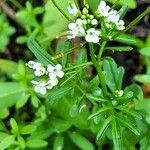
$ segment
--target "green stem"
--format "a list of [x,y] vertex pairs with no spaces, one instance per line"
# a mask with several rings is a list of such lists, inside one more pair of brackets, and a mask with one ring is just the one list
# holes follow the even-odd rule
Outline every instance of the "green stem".
[[107,43],[107,41],[103,41],[105,42],[102,42],[102,44],[100,48],[100,50],[98,56],[98,62],[100,62],[102,55],[102,54]]
[[92,65],[94,63],[90,62],[86,62],[88,63],[84,63],[79,65],[74,66],[64,69],[64,71],[67,71],[75,69],[82,67],[86,67]]
[[125,28],[124,32],[128,31],[130,29],[136,25],[143,17],[149,13],[150,13],[150,7],[148,7],[144,12],[135,19]]
[[108,98],[107,97],[107,89],[104,77],[101,67],[99,63],[96,59],[94,52],[94,48],[92,43],[89,44],[90,50],[91,59],[95,67],[98,74],[98,75],[101,85],[104,97]]
[[58,5],[55,1],[56,0],[51,0],[52,2],[55,6],[61,13],[69,22],[72,22],[72,20],[69,16],[68,17],[65,13]]

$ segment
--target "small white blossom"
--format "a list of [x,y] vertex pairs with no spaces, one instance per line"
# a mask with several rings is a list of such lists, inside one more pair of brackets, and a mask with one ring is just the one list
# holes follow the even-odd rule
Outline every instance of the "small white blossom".
[[125,28],[124,24],[125,26],[125,24],[123,20],[121,20],[119,21],[117,26],[118,30],[124,30]]
[[62,66],[59,64],[58,63],[55,67],[49,64],[47,67],[47,69],[50,79],[52,79],[52,80],[56,78],[57,77],[62,78],[64,76],[64,72],[62,70]]
[[76,37],[77,36],[82,36],[86,33],[85,32],[83,25],[83,20],[81,19],[77,19],[75,23],[71,23],[68,25],[68,29],[69,27],[70,31],[68,31],[69,36],[68,34],[68,39],[72,39]]
[[105,1],[101,1],[98,7],[98,14],[99,12],[100,16],[107,17],[109,14],[110,7],[108,5],[107,6]]
[[100,31],[96,30],[94,29],[96,28],[89,28],[91,29],[87,30],[87,34],[86,34],[85,38],[87,42],[98,43],[100,39],[99,35],[100,37]]
[[25,65],[34,70],[34,71],[35,76],[39,76],[37,77],[44,75],[46,72],[46,70],[42,64],[38,62],[30,61]]
[[45,68],[41,66],[42,67],[36,68],[36,69],[34,73],[36,77],[37,76],[39,77],[45,74],[46,73],[46,69]]
[[33,68],[33,66],[34,66],[36,62],[32,61],[28,61],[30,62],[26,63],[26,66],[30,67],[28,68]]
[[117,25],[119,21],[120,16],[119,15],[117,11],[115,10],[111,10],[109,13],[108,18],[107,16],[107,20],[110,24],[111,21],[111,23],[115,23]]
[[33,81],[35,80],[31,81],[31,83],[35,85],[34,90],[35,92],[40,94],[45,95],[47,91],[46,87],[46,83],[45,82],[41,82],[41,83],[37,81]]
[[55,79],[51,79],[47,82],[46,87],[47,89],[51,89],[58,84],[58,79],[56,77]]
[[74,3],[73,4],[69,4],[68,8],[68,12],[74,16],[78,16],[76,15],[80,12],[79,11]]

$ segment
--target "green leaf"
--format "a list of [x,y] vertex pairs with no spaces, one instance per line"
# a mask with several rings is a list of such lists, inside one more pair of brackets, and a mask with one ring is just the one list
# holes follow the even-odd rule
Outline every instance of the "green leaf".
[[17,136],[17,139],[19,144],[22,149],[26,148],[25,147],[25,141],[22,136]]
[[15,136],[14,135],[10,135],[6,137],[0,142],[0,149],[3,150],[7,149],[7,148],[15,142]]
[[37,20],[36,19],[36,13],[34,12],[34,8],[32,6],[30,2],[26,2],[26,7],[25,7],[16,13],[16,17],[17,19],[25,28],[30,27],[38,27],[38,25],[39,25]]
[[46,141],[39,139],[31,139],[26,142],[26,146],[32,148],[40,148],[45,147],[48,143]]
[[5,108],[7,108],[15,104],[26,92],[26,88],[23,87],[18,84],[20,83],[14,82],[4,82],[2,83],[1,81],[0,86],[0,108],[1,110]]
[[4,109],[0,111],[0,119],[4,119],[5,118],[9,115],[9,113],[8,109]]
[[128,115],[133,117],[134,118],[140,119],[141,121],[142,117],[141,114],[140,114],[137,112],[133,110],[127,108],[119,107],[119,111],[120,110]]
[[68,92],[73,88],[69,86],[70,87],[62,87],[58,89],[54,89],[49,92],[48,96],[48,100],[51,101],[57,100],[64,96],[68,94]]
[[109,126],[112,120],[111,116],[110,118],[109,116],[104,122],[100,128],[100,130],[98,132],[96,139],[99,140],[102,136],[106,130]]
[[34,125],[27,125],[23,127],[20,129],[20,134],[24,135],[33,133],[36,129],[38,127]]
[[[45,2],[45,12],[43,21],[44,31],[44,32],[47,36],[49,40],[51,40],[55,38],[61,34],[65,29],[67,29],[68,24],[69,22],[60,12],[54,5],[51,0],[49,2],[48,0],[46,4]],[[57,0],[56,2],[64,12],[66,15],[70,15],[69,14],[67,10],[69,0],[61,1],[63,0]],[[73,0],[70,1],[73,2]]]
[[7,76],[12,77],[13,74],[17,72],[16,67],[17,69],[18,65],[17,63],[10,60],[2,59],[0,59],[0,72],[6,74]]
[[115,150],[122,150],[122,137],[120,127],[118,123],[117,121],[116,123],[116,119],[113,119],[112,126],[112,136]]
[[35,56],[43,65],[47,65],[50,64],[54,65],[54,64],[50,55],[44,50],[43,50],[35,40],[30,39],[27,44],[28,46],[28,47]]
[[106,106],[102,108],[101,108],[95,113],[92,114],[87,118],[90,119],[98,115],[111,109],[112,109],[112,107]]
[[136,45],[137,42],[135,38],[126,34],[122,34],[115,39],[114,40],[116,41],[130,45]]
[[131,123],[126,121],[126,120],[119,118],[118,119],[124,126],[130,130],[136,135],[140,136],[140,133],[137,129],[137,127],[134,127],[136,126]]
[[50,125],[54,132],[59,133],[66,131],[71,127],[72,124],[73,123],[66,120],[58,119],[55,118],[51,120],[51,124]]
[[55,139],[54,143],[53,150],[63,150],[64,144],[64,137],[63,137],[60,135],[58,135]]
[[141,83],[145,84],[149,84],[150,82],[150,75],[146,74],[139,74],[135,76],[134,79],[135,80]]
[[14,118],[11,118],[10,120],[10,124],[12,128],[12,134],[13,132],[16,136],[18,134],[19,128],[18,130],[18,125]]
[[34,107],[37,108],[39,105],[39,100],[37,96],[35,95],[34,94],[31,98],[31,102]]
[[88,86],[88,90],[92,90],[93,88],[98,87],[98,86],[100,83],[100,81],[98,75],[96,76],[90,81]]
[[122,82],[124,73],[124,71],[123,67],[121,67],[117,68],[117,64],[115,62],[112,58],[107,58],[103,60],[103,67],[105,75],[105,80],[108,86],[112,92],[113,93],[117,90],[121,90],[122,86]]
[[89,100],[93,100],[99,102],[105,102],[109,100],[102,98],[104,97],[98,97],[93,95],[89,93],[87,94],[86,95],[86,96]]
[[75,144],[81,149],[84,150],[94,150],[94,147],[91,142],[86,139],[86,138],[75,132],[73,133],[69,133],[69,136],[74,143]]
[[124,52],[130,51],[134,48],[127,46],[121,46],[119,47],[116,46],[112,47],[106,47],[105,49],[111,50],[115,52],[115,51]]
[[150,57],[150,47],[146,47],[141,49],[140,50],[139,52],[143,55],[149,57]]
[[30,94],[28,94],[24,93],[24,96],[23,96],[18,100],[16,104],[16,108],[18,109],[24,106],[28,100],[30,96]]

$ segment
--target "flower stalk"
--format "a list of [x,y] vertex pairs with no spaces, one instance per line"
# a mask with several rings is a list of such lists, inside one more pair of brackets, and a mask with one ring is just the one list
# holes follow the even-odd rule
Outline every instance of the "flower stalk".
[[[100,61],[97,60],[95,56],[93,44],[91,43],[89,43],[90,51],[91,59],[95,67],[100,81],[103,93],[104,97],[107,98],[107,89],[104,77],[103,73],[101,68]],[[101,49],[101,51],[103,51],[105,46],[104,45]]]

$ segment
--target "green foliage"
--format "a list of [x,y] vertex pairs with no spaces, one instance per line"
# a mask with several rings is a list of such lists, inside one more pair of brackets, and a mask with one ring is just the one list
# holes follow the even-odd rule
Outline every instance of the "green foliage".
[[6,50],[7,46],[10,41],[10,36],[14,34],[15,30],[15,29],[11,26],[6,18],[5,14],[3,14],[0,10],[0,52],[4,52]]
[[[16,30],[19,32],[23,30],[23,34],[16,37],[16,42],[24,47],[26,43],[28,48],[33,54],[32,56],[26,50],[24,55],[25,61],[32,59],[36,62],[40,62],[46,69],[45,74],[40,77],[35,75],[35,71],[40,71],[37,69],[30,70],[34,66],[29,66],[21,60],[17,62],[14,60],[0,59],[0,150],[46,150],[50,149],[55,150],[75,150],[79,149],[84,150],[91,150],[102,149],[107,144],[111,149],[118,150],[135,150],[136,144],[140,144],[140,150],[149,150],[150,144],[150,135],[149,131],[150,119],[150,105],[149,98],[144,97],[140,86],[134,83],[125,87],[124,81],[125,69],[117,64],[113,58],[102,55],[105,50],[109,50],[120,53],[129,52],[133,49],[138,49],[144,64],[146,64],[146,73],[137,75],[133,78],[137,81],[143,84],[149,85],[150,79],[150,56],[149,52],[150,44],[150,36],[144,41],[125,32],[132,28],[144,16],[148,13],[149,9],[143,13],[132,22],[122,31],[115,31],[113,26],[111,30],[105,25],[104,20],[97,20],[101,23],[91,27],[101,30],[101,38],[98,44],[83,42],[84,38],[80,37],[74,40],[70,40],[66,39],[67,27],[70,22],[74,22],[74,17],[68,13],[67,8],[69,3],[74,1],[49,0],[39,6],[34,6],[32,1],[26,2],[24,6],[20,6],[21,2],[15,1],[10,2],[15,10],[16,21],[22,29]],[[32,80],[42,82],[46,80],[46,75],[50,78],[50,73],[46,67],[49,63],[53,66],[61,63],[64,77],[58,79],[59,84],[52,89],[47,90],[47,94],[42,95],[34,90],[38,87],[32,85]],[[16,31],[9,24],[4,14],[0,12],[0,51],[4,52],[9,41],[11,42],[9,38]],[[128,9],[135,9],[137,4],[135,0],[117,1],[108,0],[109,3],[114,3],[113,8],[121,5],[119,13],[121,19],[124,17]],[[89,3],[90,11],[95,16],[95,11],[99,4],[100,0],[93,0],[79,1],[75,0],[77,7],[81,10],[85,2]],[[19,51],[17,46],[15,54]],[[54,71],[57,75],[57,70],[55,67]],[[12,48],[12,55],[14,51]]]

